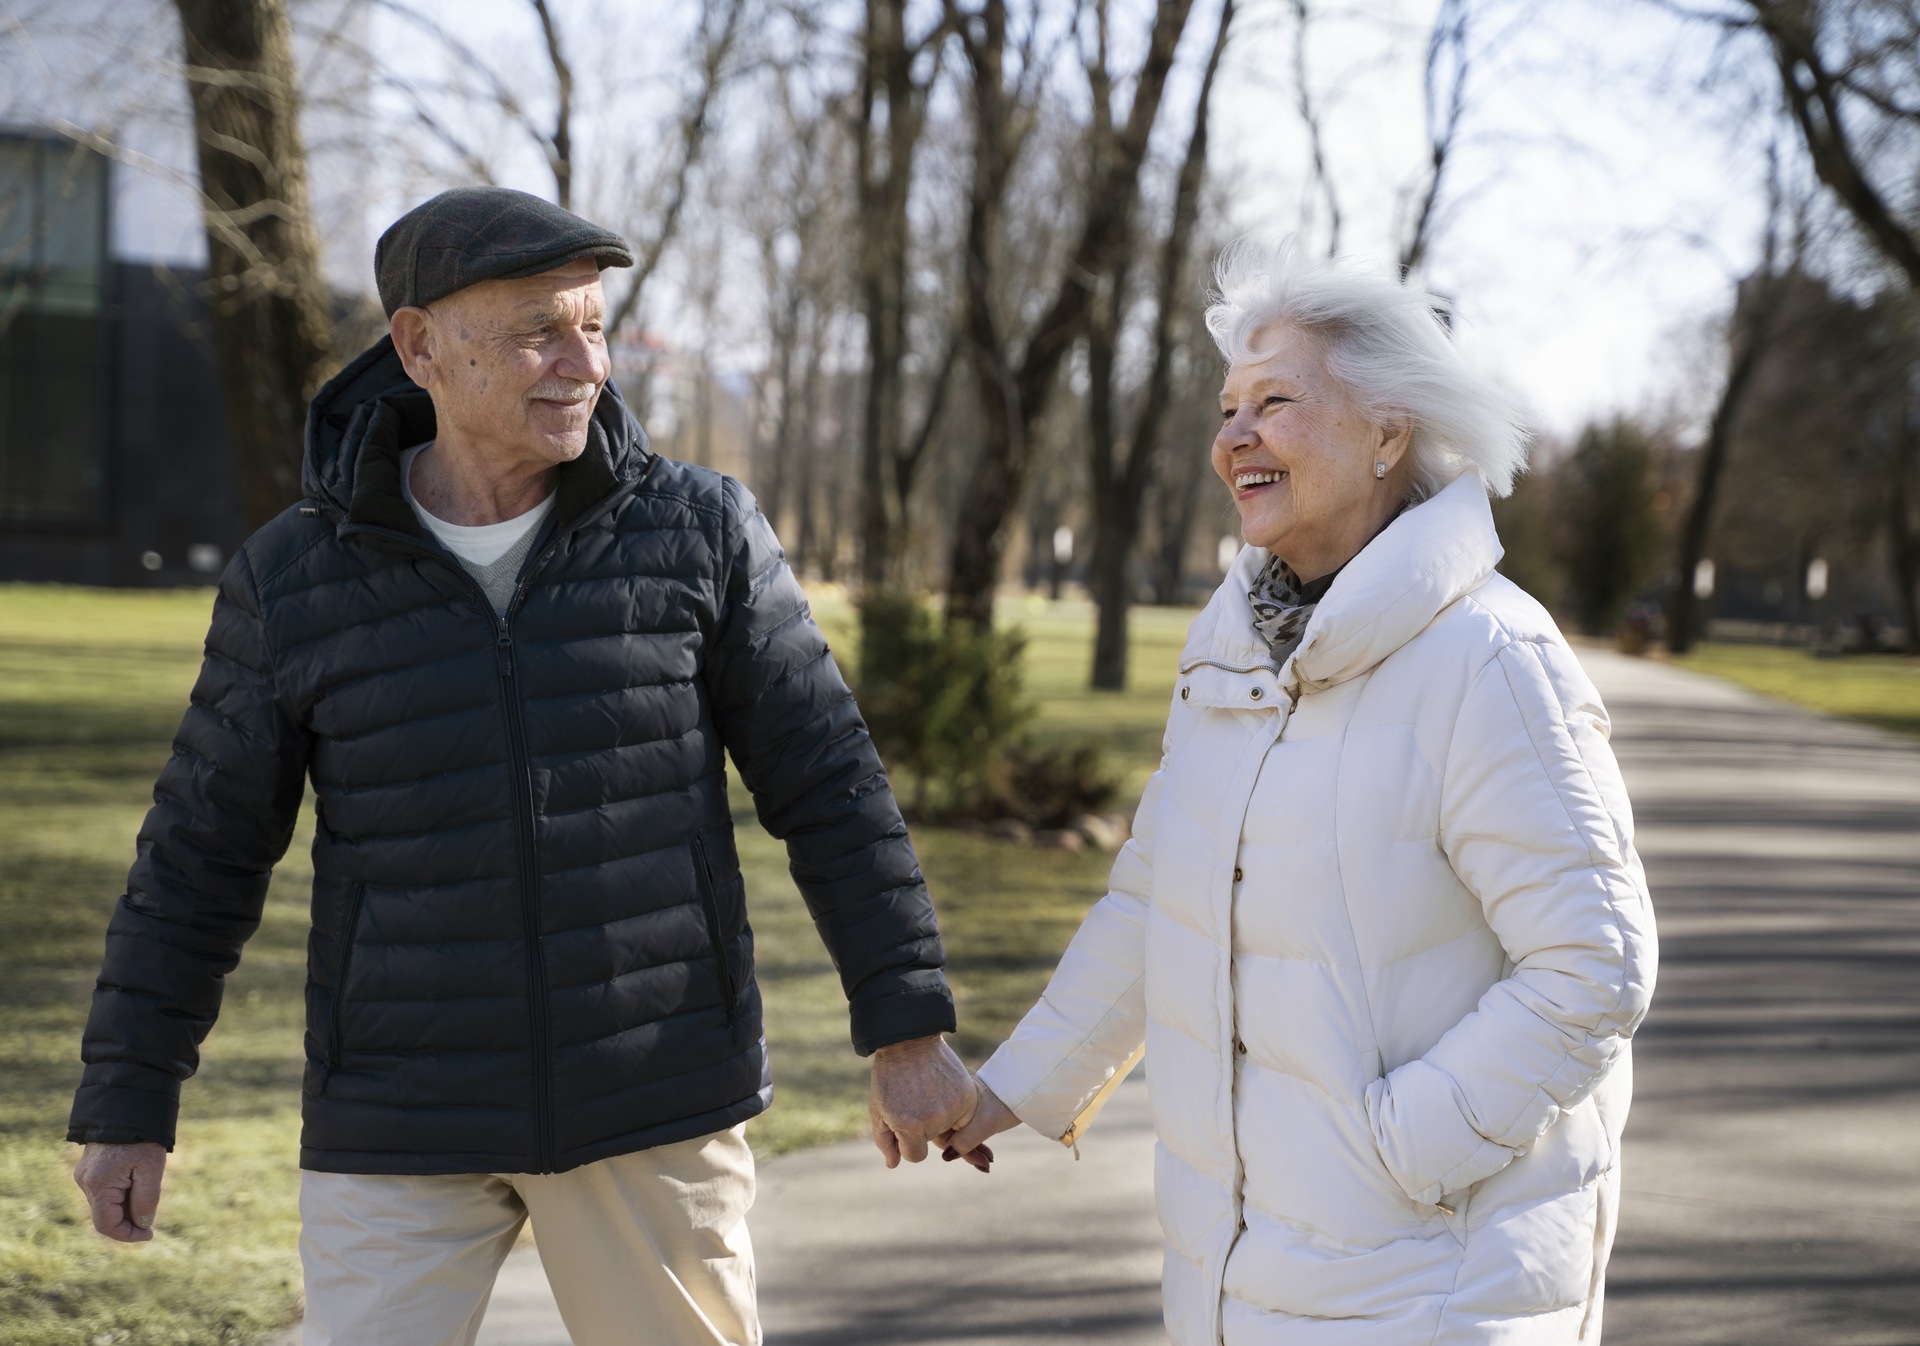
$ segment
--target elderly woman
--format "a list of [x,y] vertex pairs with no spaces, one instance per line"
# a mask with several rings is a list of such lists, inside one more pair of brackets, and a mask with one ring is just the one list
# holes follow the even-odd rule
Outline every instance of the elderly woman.
[[1039,1002],[980,1072],[980,1107],[950,1143],[961,1154],[1020,1122],[1071,1143],[1143,1044],[1151,1071],[1167,1326],[1176,1346],[1434,1346],[1595,1342],[1618,1201],[1620,1136],[1630,1097],[1629,1038],[1645,1013],[1656,971],[1652,914],[1601,701],[1546,611],[1494,569],[1502,554],[1488,504],[1523,466],[1525,435],[1507,399],[1463,365],[1424,294],[1279,249],[1236,248],[1222,260],[1208,325],[1229,363],[1211,466],[1231,491],[1248,544],[1192,630],[1182,655],[1160,767],[1145,790],[1130,843]]

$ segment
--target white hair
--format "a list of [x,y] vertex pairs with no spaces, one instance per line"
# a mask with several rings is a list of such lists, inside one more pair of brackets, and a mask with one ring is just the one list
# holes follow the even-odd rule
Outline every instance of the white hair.
[[1223,356],[1232,363],[1256,363],[1266,358],[1257,339],[1270,328],[1292,328],[1311,335],[1322,345],[1327,369],[1373,425],[1411,423],[1412,499],[1425,499],[1470,470],[1477,473],[1490,495],[1505,497],[1526,463],[1531,430],[1519,405],[1490,379],[1471,370],[1459,356],[1432,295],[1419,288],[1332,261],[1307,258],[1291,239],[1273,241],[1244,237],[1229,245],[1218,258],[1205,321]]

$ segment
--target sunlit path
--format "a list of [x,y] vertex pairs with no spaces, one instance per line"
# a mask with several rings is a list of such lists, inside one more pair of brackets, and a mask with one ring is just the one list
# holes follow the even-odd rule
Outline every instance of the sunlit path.
[[1610,1346],[1845,1343],[1872,1346],[1920,1342],[1920,743],[1831,720],[1653,663],[1582,651],[1615,719],[1614,741],[1631,789],[1662,936],[1660,987],[1636,1053],[1636,1098],[1626,1137],[1625,1204],[1606,1307]]

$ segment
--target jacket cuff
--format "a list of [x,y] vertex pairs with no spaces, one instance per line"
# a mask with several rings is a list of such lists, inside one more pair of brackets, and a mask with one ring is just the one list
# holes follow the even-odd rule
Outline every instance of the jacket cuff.
[[179,1104],[178,1081],[167,1075],[171,1089],[159,1090],[121,1084],[82,1084],[76,1093],[67,1134],[68,1141],[81,1144],[121,1144],[158,1143],[170,1151],[174,1148]]
[[870,1056],[881,1047],[955,1031],[957,1023],[952,994],[942,979],[937,985],[892,994],[850,1004],[852,1039],[855,1050],[862,1057]]

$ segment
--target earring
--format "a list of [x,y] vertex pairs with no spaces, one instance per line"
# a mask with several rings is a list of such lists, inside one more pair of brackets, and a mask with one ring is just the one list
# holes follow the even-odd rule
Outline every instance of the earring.
[[1375,476],[1376,480],[1384,480],[1387,469],[1385,463],[1377,461],[1375,465]]

